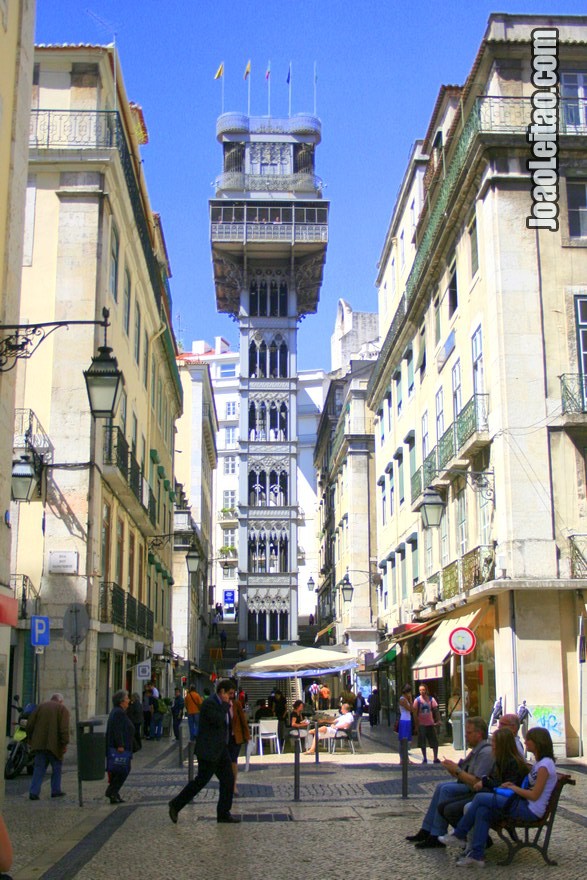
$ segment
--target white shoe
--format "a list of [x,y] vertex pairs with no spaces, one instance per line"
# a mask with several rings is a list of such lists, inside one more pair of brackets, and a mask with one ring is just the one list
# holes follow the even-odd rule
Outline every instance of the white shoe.
[[456,860],[455,864],[459,867],[470,867],[485,868],[485,861],[476,859],[469,855],[465,855]]
[[447,846],[452,847],[457,847],[464,848],[466,845],[466,840],[461,840],[463,839],[457,837],[454,831],[452,831],[444,835],[438,837],[439,841]]

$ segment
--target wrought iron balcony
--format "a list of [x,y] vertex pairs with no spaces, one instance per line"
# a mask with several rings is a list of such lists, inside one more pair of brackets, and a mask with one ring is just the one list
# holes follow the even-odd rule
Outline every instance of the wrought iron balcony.
[[232,112],[223,114],[217,119],[216,128],[217,139],[226,134],[280,134],[311,135],[320,140],[321,134],[321,122],[318,117],[307,114],[298,114],[294,116],[286,117],[251,116],[245,114]]
[[101,622],[115,625],[128,632],[137,634],[151,640],[153,639],[153,612],[114,582],[101,582],[100,587],[100,597],[99,614]]
[[302,243],[328,243],[328,225],[320,223],[260,223],[256,222],[222,223],[213,222],[211,226],[211,242],[237,242],[241,243],[269,241],[273,242]]
[[418,468],[411,476],[411,502],[414,503],[418,497],[422,494],[423,490],[423,483],[422,474],[423,468]]
[[560,376],[561,386],[562,410],[563,414],[582,414],[587,413],[587,376],[580,374],[571,374],[567,373]]
[[284,175],[257,175],[236,171],[227,171],[219,175],[215,181],[215,188],[216,194],[228,191],[239,193],[258,192],[295,192],[320,193],[323,187],[323,182],[321,178],[315,175],[307,173],[299,173]]
[[440,471],[444,470],[449,462],[454,456],[456,451],[455,432],[454,424],[451,424],[438,441],[438,470]]
[[456,439],[458,452],[462,449],[466,442],[477,433],[488,431],[488,402],[489,396],[486,394],[474,394],[464,406],[456,418]]
[[466,593],[475,587],[493,579],[495,575],[495,565],[494,550],[491,545],[479,545],[460,558],[452,562],[443,568],[440,573],[440,588],[439,593],[442,600],[447,601],[462,593]]
[[128,481],[129,445],[120,427],[107,425],[104,430],[103,464],[108,466],[116,467],[125,480]]

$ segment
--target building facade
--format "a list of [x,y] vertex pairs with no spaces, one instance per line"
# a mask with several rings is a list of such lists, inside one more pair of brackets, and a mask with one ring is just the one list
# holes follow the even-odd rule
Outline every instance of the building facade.
[[[392,636],[382,647],[398,658],[382,671],[396,688],[411,677],[428,682],[443,706],[459,684],[458,666],[448,640],[452,630],[462,625],[474,629],[478,641],[465,666],[470,711],[489,717],[494,699],[501,697],[507,712],[526,700],[532,722],[549,728],[559,754],[578,754],[583,734],[579,712],[580,666],[576,641],[585,611],[585,431],[583,327],[587,262],[584,218],[587,167],[584,152],[587,19],[582,18],[500,15],[492,15],[473,67],[464,87],[442,87],[425,136],[414,148],[385,241],[377,283],[383,345],[381,357],[369,383],[369,403],[376,415],[376,466],[378,485],[378,561],[382,574],[378,615]],[[528,131],[540,89],[535,58],[557,55],[559,108],[550,121],[558,133],[559,228],[534,228]],[[430,503],[442,512],[439,527],[422,527]]]
[[[115,48],[98,46],[36,48],[29,143],[29,171],[24,242],[20,321],[97,321],[109,309],[108,339],[124,375],[124,388],[114,420],[92,420],[82,376],[104,335],[102,327],[71,326],[48,335],[31,358],[18,364],[14,454],[33,457],[39,485],[32,502],[13,505],[12,579],[22,608],[14,647],[12,685],[26,699],[43,698],[57,689],[73,704],[72,650],[64,630],[64,614],[73,603],[86,609],[89,630],[79,649],[80,710],[84,717],[109,711],[111,694],[122,686],[137,690],[136,664],[151,660],[154,679],[167,688],[171,654],[172,540],[153,542],[153,538],[173,534],[175,490],[173,472],[174,426],[183,404],[171,323],[170,269],[160,218],[151,211],[139,150],[149,140],[141,108],[128,101]],[[33,654],[30,633],[31,614],[50,618],[50,643],[41,654]]]
[[217,137],[223,149],[223,170],[216,182],[216,197],[210,201],[212,254],[218,311],[232,315],[239,327],[238,449],[239,478],[238,495],[238,553],[239,643],[251,651],[270,642],[295,642],[298,637],[299,593],[298,534],[304,514],[298,496],[298,408],[300,387],[297,366],[297,336],[299,320],[316,311],[328,238],[328,203],[322,199],[322,185],[315,173],[315,150],[321,139],[321,123],[315,116],[299,115],[283,119],[224,113],[217,121]]
[[[27,170],[28,128],[33,67],[33,58],[35,5],[34,0],[11,0],[0,5],[0,324],[18,324]],[[7,706],[9,702],[9,672],[11,628],[17,621],[16,601],[10,577],[10,547],[11,543],[10,514],[11,485],[9,464],[12,460],[15,376],[11,361],[4,361],[4,333],[0,332],[0,455],[4,465],[0,470],[0,509],[2,516],[0,527],[0,754],[4,755]],[[0,784],[0,800],[4,789]]]

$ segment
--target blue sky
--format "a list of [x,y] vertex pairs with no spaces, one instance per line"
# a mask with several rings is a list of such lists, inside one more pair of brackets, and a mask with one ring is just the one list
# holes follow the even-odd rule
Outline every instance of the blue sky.
[[317,112],[322,120],[323,141],[317,151],[316,172],[326,182],[325,196],[331,203],[329,247],[318,312],[300,324],[298,365],[300,369],[330,368],[330,341],[338,298],[345,298],[356,310],[375,311],[377,262],[412,143],[424,134],[441,84],[461,84],[469,71],[492,11],[525,13],[586,14],[585,2],[563,2],[458,0],[442,3],[416,0],[200,0],[37,0],[37,43],[110,43],[115,33],[128,97],[142,105],[151,141],[141,149],[152,207],[161,214],[172,270],[173,320],[177,339],[189,350],[193,339],[223,336],[237,346],[236,325],[225,315],[217,315],[211,268],[207,201],[214,194],[211,183],[221,170],[221,150],[215,139],[215,122],[221,111],[221,83],[213,78],[221,60],[225,65],[225,110],[247,111],[247,88],[242,74],[251,59],[251,114],[267,114],[266,69],[271,60],[271,114],[288,115],[287,70],[292,62],[292,113],[313,111],[313,69],[317,65]]

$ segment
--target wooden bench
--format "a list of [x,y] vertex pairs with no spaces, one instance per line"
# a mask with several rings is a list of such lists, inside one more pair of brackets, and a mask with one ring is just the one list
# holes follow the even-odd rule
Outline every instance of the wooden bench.
[[[556,861],[548,857],[548,848],[558,804],[563,787],[568,784],[575,785],[575,780],[568,774],[557,773],[557,782],[550,797],[545,813],[541,818],[535,821],[526,821],[512,817],[504,817],[493,822],[491,827],[508,847],[508,857],[499,864],[506,865],[511,863],[518,851],[526,847],[536,849],[540,852],[547,864],[556,865]],[[518,831],[523,831],[523,836],[518,835]]]

